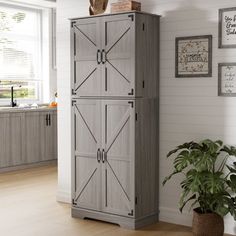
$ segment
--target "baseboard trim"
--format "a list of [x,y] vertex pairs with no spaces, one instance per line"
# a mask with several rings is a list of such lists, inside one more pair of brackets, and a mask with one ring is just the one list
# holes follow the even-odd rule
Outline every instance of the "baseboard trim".
[[8,167],[0,168],[0,173],[2,173],[14,171],[22,170],[30,168],[45,166],[50,165],[55,165],[57,164],[57,160],[47,160],[49,161],[44,161],[38,162],[27,164],[19,165]]
[[123,228],[135,230],[143,227],[149,225],[156,223],[158,220],[158,214],[153,215],[145,217],[145,218],[136,219],[129,217],[124,217],[116,215],[108,214],[106,213],[89,210],[78,208],[72,207],[72,212],[71,210],[72,217],[84,219],[93,219],[107,222],[112,223],[119,225]]
[[71,193],[67,191],[58,190],[57,193],[56,200],[59,202],[65,203],[69,203],[70,205],[71,201]]
[[[177,209],[168,208],[164,207],[160,207],[160,211],[159,220],[165,222],[182,225],[187,226],[192,226],[192,213],[186,211],[182,213]],[[236,224],[230,217],[226,217],[224,221],[225,227],[225,233],[235,235],[236,231]]]

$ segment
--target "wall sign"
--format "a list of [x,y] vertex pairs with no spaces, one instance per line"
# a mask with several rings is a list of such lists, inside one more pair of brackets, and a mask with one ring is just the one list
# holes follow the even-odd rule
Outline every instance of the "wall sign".
[[175,73],[176,77],[212,77],[212,35],[206,35],[204,36],[182,37],[176,38],[176,60]]
[[219,79],[218,86],[218,95],[221,96],[236,96],[236,63],[221,63],[219,64],[218,65],[218,81]]
[[231,8],[221,9],[219,11],[219,48],[236,48],[236,6],[235,8]]

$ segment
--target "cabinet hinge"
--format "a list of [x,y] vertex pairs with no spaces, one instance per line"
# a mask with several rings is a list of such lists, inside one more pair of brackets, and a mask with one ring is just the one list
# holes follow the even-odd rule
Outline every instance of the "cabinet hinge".
[[135,197],[135,205],[139,204],[138,203],[138,199],[139,198]]
[[135,118],[136,122],[138,119],[138,115],[139,114],[135,113]]
[[74,106],[76,102],[75,100],[72,100],[72,106]]
[[73,88],[72,90],[72,95],[76,95],[75,91],[74,90]]
[[77,22],[73,21],[71,23],[71,27],[74,27],[74,24]]
[[145,88],[145,81],[143,79],[142,87]]
[[134,21],[134,15],[132,14],[127,16],[131,18],[131,21]]
[[145,24],[143,22],[143,31],[145,31]]
[[133,101],[129,101],[128,104],[130,104],[133,109],[134,106],[134,102]]
[[133,216],[134,214],[133,210],[132,209],[130,213],[128,213],[129,216]]
[[130,95],[134,95],[134,89],[131,89],[131,92],[127,94]]

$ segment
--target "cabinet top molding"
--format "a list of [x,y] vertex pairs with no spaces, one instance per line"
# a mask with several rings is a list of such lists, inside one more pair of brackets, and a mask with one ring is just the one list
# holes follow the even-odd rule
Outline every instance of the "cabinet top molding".
[[118,15],[127,14],[138,14],[151,15],[156,17],[160,17],[162,16],[146,12],[138,11],[130,11],[126,12],[114,13],[103,14],[91,16],[86,16],[74,18],[69,18],[69,20],[74,21],[79,19],[94,18],[108,16]]

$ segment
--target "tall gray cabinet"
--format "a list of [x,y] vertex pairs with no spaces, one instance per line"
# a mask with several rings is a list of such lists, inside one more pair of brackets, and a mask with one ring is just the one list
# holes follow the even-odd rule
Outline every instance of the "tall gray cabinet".
[[118,224],[124,227],[134,229],[158,221],[158,136],[159,58],[159,16],[140,12],[129,12],[125,13],[71,19],[72,93],[72,208],[72,216],[74,217],[98,219]]

